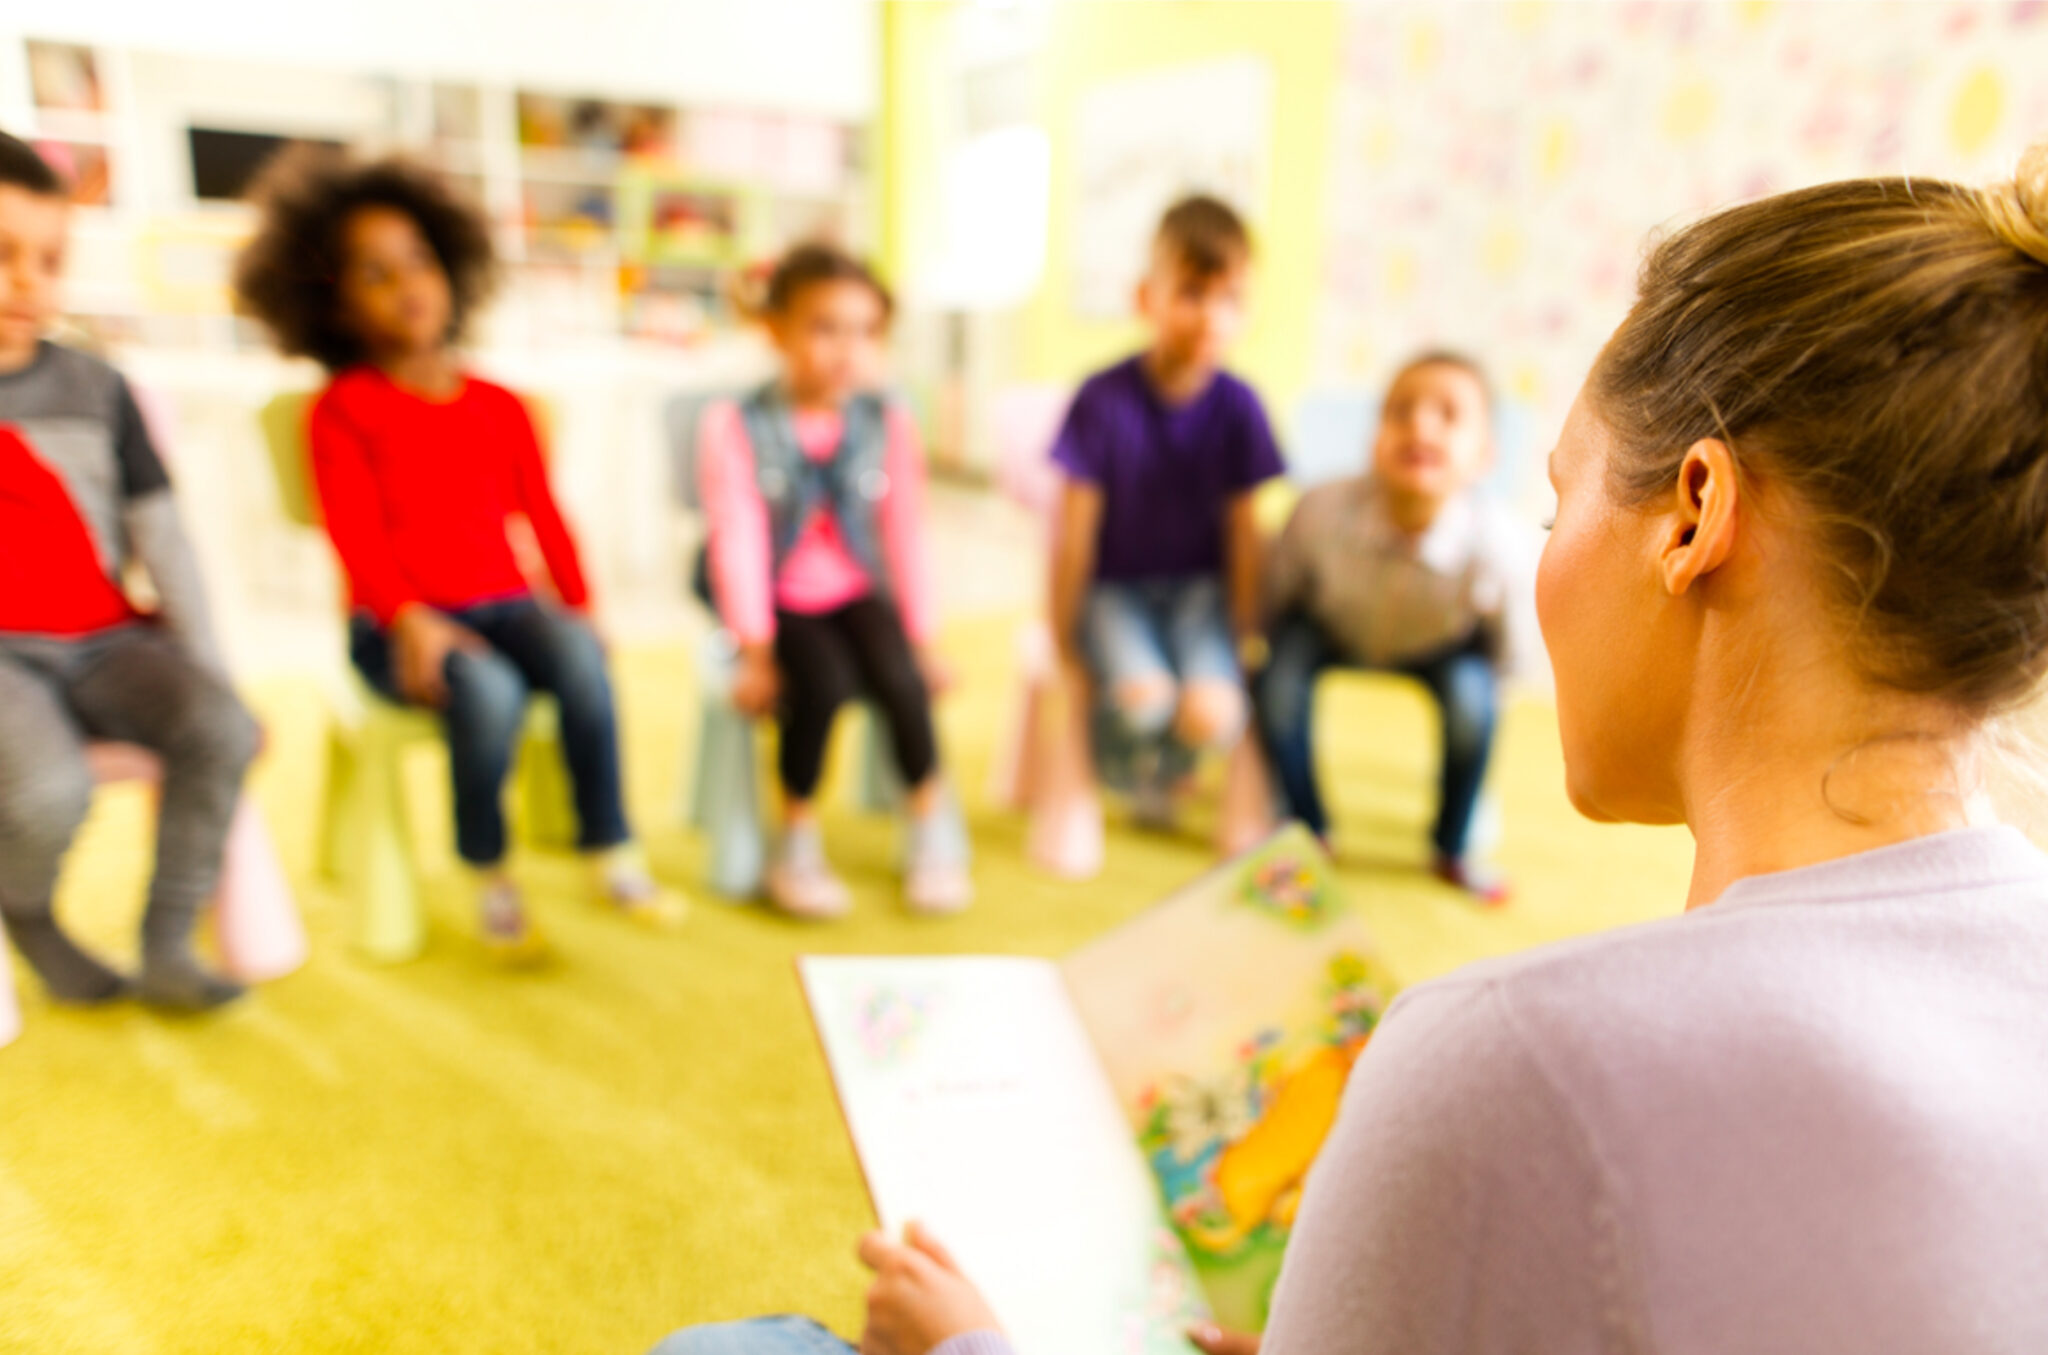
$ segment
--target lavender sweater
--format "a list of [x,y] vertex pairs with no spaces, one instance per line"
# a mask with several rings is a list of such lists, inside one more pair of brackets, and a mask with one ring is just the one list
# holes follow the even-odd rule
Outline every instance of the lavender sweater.
[[1313,1173],[1279,1285],[1263,1355],[1470,1352],[1657,1352],[1661,1355],[1992,1355],[2048,1352],[2048,859],[2011,827],[1951,832],[1795,871],[1741,880],[1707,909],[1466,968],[1402,996],[1354,1074],[1339,1121]]

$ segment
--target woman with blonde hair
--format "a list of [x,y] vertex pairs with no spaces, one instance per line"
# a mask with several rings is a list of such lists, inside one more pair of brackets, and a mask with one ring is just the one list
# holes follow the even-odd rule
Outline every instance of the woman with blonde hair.
[[[1593,819],[1687,824],[1698,846],[1684,914],[1481,964],[1411,990],[1394,1005],[1353,1075],[1342,1113],[1309,1181],[1263,1342],[1269,1355],[1347,1352],[1983,1353],[2048,1349],[2048,856],[1986,815],[1977,775],[1989,722],[2033,696],[2048,665],[2048,143],[2026,156],[2016,181],[1980,191],[1940,182],[1872,179],[1825,185],[1726,210],[1664,240],[1646,261],[1637,303],[1601,355],[1549,461],[1560,504],[1538,583],[1539,614],[1555,665],[1569,795]],[[876,1271],[863,1355],[1003,1351],[993,1316],[940,1248],[917,1235],[862,1242]],[[767,1350],[790,1329],[741,1325],[686,1334],[674,1351]],[[1258,1338],[1200,1332],[1205,1350],[1256,1349]]]

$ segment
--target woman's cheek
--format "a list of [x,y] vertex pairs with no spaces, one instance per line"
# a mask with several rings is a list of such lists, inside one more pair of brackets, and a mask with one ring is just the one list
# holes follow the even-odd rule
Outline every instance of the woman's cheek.
[[1559,661],[1559,611],[1568,582],[1559,576],[1567,572],[1567,565],[1560,547],[1560,537],[1554,528],[1546,538],[1536,577],[1536,608],[1539,625],[1554,665]]
[[1568,764],[1582,761],[1586,750],[1576,747],[1582,730],[1577,715],[1588,696],[1583,660],[1587,649],[1580,612],[1592,601],[1580,563],[1581,549],[1567,529],[1555,528],[1546,541],[1536,577],[1536,607],[1539,626],[1549,656],[1556,689],[1556,706]]

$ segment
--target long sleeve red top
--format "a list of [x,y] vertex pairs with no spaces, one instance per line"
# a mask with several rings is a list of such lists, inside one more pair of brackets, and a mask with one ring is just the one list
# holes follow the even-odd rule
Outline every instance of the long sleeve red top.
[[388,626],[403,607],[416,601],[446,612],[529,592],[507,534],[507,519],[516,514],[527,517],[561,601],[580,610],[590,598],[575,544],[551,492],[534,427],[518,397],[501,386],[468,375],[454,398],[438,402],[402,389],[375,368],[359,367],[337,375],[311,408],[309,434],[312,469],[327,529],[350,583],[352,603]]

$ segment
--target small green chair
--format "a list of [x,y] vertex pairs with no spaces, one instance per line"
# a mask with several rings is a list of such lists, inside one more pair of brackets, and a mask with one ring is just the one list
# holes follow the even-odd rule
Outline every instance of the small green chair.
[[[401,961],[417,955],[424,944],[424,923],[404,789],[403,763],[410,748],[443,740],[441,724],[433,712],[392,704],[357,679],[348,710],[337,710],[331,730],[329,768],[321,828],[320,867],[354,906],[359,949],[376,960]],[[548,847],[567,847],[575,842],[576,826],[569,783],[560,753],[557,711],[551,698],[537,695],[531,702],[517,760],[512,814],[515,829],[525,841]],[[319,508],[310,483],[307,426],[311,393],[286,392],[276,396],[258,413],[283,510],[294,523],[313,530],[320,526]],[[546,428],[545,410],[535,410],[536,426]]]

